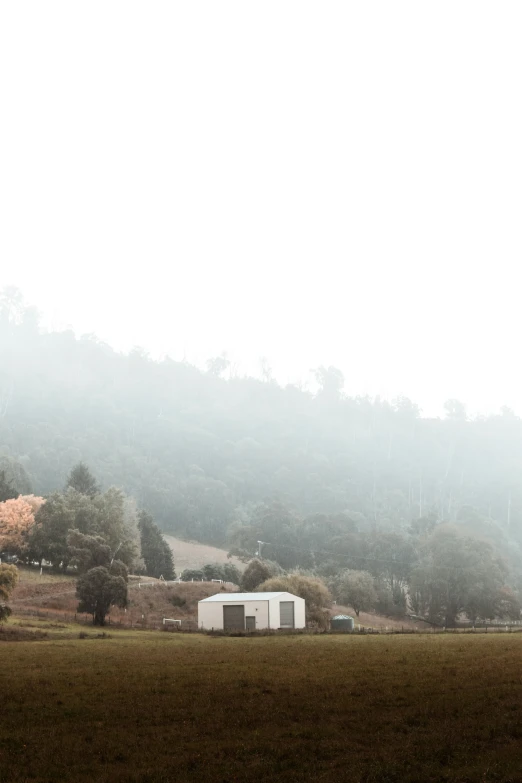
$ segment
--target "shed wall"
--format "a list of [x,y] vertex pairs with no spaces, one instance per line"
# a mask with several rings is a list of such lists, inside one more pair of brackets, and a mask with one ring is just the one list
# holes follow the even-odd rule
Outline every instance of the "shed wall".
[[275,597],[270,600],[270,627],[277,630],[280,626],[280,610],[279,603],[287,601],[294,601],[294,627],[297,629],[301,629],[306,627],[305,607],[305,600],[303,599],[288,593],[284,593]]
[[[223,605],[232,605],[230,601],[224,602],[213,601],[211,602],[203,602],[198,604],[198,624],[199,628],[208,630],[213,629],[219,630],[223,629]],[[245,606],[245,617],[250,616],[256,617],[256,630],[260,630],[269,628],[269,601],[249,601],[245,602],[239,601],[236,604]],[[279,618],[279,608],[277,605],[277,618]]]
[[295,628],[306,628],[306,621],[305,600],[301,598],[296,598],[295,607]]

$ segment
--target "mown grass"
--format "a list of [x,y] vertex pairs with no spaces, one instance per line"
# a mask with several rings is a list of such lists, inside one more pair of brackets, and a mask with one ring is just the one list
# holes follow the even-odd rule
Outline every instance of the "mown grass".
[[417,783],[421,781],[522,781],[522,635],[440,636],[313,636],[245,638],[217,638],[195,635],[117,631],[108,638],[74,639],[72,625],[69,638],[0,645],[0,783],[109,781],[135,783],[262,781],[353,781],[357,783]]

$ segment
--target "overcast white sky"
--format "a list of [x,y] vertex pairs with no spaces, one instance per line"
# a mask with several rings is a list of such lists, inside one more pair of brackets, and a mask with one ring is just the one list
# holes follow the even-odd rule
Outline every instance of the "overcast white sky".
[[446,397],[459,397],[473,410],[493,410],[506,402],[522,414],[520,284],[522,192],[522,4],[518,1],[360,2],[253,1],[147,2],[95,0],[88,3],[11,1],[0,4],[0,285],[16,284],[53,326],[71,325],[78,333],[95,332],[119,349],[140,344],[156,355],[165,353],[200,364],[225,349],[243,372],[258,372],[259,356],[267,356],[279,381],[306,380],[318,364],[333,364],[344,370],[347,392],[411,396],[428,413],[437,413]]

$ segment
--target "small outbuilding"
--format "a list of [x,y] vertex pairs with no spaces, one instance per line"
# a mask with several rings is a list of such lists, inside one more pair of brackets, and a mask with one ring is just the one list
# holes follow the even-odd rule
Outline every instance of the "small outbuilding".
[[257,593],[219,593],[198,602],[198,625],[199,629],[232,631],[239,630],[252,631],[270,629],[301,629],[306,627],[305,610],[305,600],[288,592],[261,592]]

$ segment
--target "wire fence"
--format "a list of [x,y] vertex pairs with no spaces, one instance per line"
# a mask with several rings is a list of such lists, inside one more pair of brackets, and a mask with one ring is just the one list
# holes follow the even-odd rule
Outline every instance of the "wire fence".
[[[23,607],[18,606],[13,607],[15,616],[47,620],[63,624],[76,624],[84,626],[92,626],[92,618],[90,614],[77,613],[32,607]],[[167,630],[163,623],[163,618],[134,615],[129,614],[114,616],[109,614],[106,619],[106,625],[115,628],[127,629],[160,630]],[[192,632],[198,630],[198,625],[196,621],[189,619],[182,619],[176,627],[177,631]],[[168,628],[169,632],[174,629]]]

